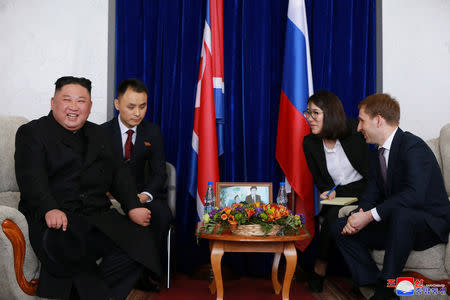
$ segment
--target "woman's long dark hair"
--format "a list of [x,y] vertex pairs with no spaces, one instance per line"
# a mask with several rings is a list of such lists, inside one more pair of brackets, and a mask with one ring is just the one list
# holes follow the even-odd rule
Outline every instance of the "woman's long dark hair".
[[327,91],[323,90],[314,94],[308,99],[308,103],[312,103],[319,107],[323,111],[324,115],[323,120],[323,126],[321,132],[317,135],[322,138],[335,140],[336,139],[341,139],[345,137],[349,134],[349,130],[344,109],[342,103],[338,97],[334,93]]

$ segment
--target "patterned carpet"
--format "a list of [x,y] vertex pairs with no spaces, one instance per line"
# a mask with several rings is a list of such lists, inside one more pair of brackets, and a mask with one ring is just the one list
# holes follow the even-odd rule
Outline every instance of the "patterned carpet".
[[[170,290],[164,289],[158,294],[142,293],[132,293],[126,300],[215,300],[216,296],[209,293],[207,280],[197,280],[189,278],[186,276],[180,275],[171,282],[171,286]],[[237,280],[224,280],[224,300],[280,300],[282,295],[276,295],[273,290],[271,281],[267,279],[253,278],[244,277]],[[351,294],[351,284],[350,280],[343,278],[331,277],[325,281],[323,293],[313,294],[308,291],[306,282],[302,281],[293,282],[291,286],[290,295],[290,299],[294,300],[298,299],[307,300],[344,300],[348,299],[361,300],[365,299]]]

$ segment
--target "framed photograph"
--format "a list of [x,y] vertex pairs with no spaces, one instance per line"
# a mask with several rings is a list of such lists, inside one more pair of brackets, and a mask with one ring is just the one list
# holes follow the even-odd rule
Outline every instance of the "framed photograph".
[[221,207],[231,206],[232,204],[244,202],[245,203],[252,203],[259,202],[267,204],[272,202],[272,183],[250,182],[217,182],[216,191],[217,195],[216,200],[216,206]]

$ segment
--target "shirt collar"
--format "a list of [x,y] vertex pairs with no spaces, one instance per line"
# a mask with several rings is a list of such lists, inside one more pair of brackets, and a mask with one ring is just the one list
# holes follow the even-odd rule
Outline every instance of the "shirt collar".
[[380,149],[381,147],[388,150],[389,151],[390,151],[391,145],[396,132],[397,132],[398,128],[397,126],[396,128],[386,140],[382,146],[377,148]]
[[327,146],[326,146],[324,141],[322,140],[323,141],[323,145],[326,152],[330,153],[332,152],[336,152],[337,148],[341,147],[341,143],[340,143],[339,139],[337,139],[335,145],[332,149],[327,148]]
[[120,118],[120,114],[119,113],[118,120],[118,121],[120,129],[121,135],[125,134],[129,129],[130,129],[134,131],[135,134],[136,132],[136,130],[137,126],[132,127],[134,128],[129,128],[124,125]]

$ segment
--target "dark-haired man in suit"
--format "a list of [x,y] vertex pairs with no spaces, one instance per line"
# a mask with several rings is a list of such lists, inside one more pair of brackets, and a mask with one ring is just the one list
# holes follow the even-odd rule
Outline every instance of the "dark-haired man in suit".
[[166,201],[164,187],[167,176],[166,171],[163,138],[160,129],[157,125],[145,120],[144,119],[147,109],[147,101],[148,91],[146,85],[141,81],[137,79],[126,79],[119,84],[117,91],[117,98],[114,102],[115,108],[119,111],[119,115],[111,120],[102,125],[110,134],[111,142],[113,146],[113,150],[119,160],[123,160],[127,162],[129,166],[136,183],[139,198],[141,203],[151,210],[151,226],[156,236],[157,247],[162,250],[167,233],[170,225],[171,217],[171,213]]
[[[68,76],[57,79],[54,96],[51,100],[51,110],[48,116],[29,122],[18,129],[16,136],[15,167],[17,181],[21,194],[19,209],[25,216],[29,224],[30,241],[34,251],[41,262],[41,267],[37,295],[45,298],[72,299],[125,299],[143,272],[143,265],[153,275],[159,277],[161,272],[159,262],[156,258],[159,254],[157,249],[148,237],[152,235],[150,224],[150,211],[139,202],[134,182],[127,166],[114,157],[106,131],[99,126],[87,121],[92,106],[91,95],[91,82],[87,79]],[[110,209],[111,203],[105,194],[108,190],[121,204],[127,216],[120,215],[116,210]],[[102,262],[97,266],[98,258],[102,258]]]
[[250,194],[246,196],[245,201],[247,203],[252,203],[261,202],[261,196],[255,193],[257,192],[257,186],[252,186],[250,189],[251,193]]
[[[398,127],[400,116],[400,108],[398,102],[387,94],[377,94],[366,97],[359,105],[359,118],[358,131],[362,132],[367,143],[378,145],[372,154],[368,183],[365,191],[359,198],[359,207],[349,217],[338,219],[333,228],[334,237],[352,273],[353,280],[361,286],[375,284],[375,293],[371,299],[388,299],[396,297],[393,289],[387,287],[387,280],[399,277],[412,250],[424,250],[442,242],[447,242],[450,226],[450,206],[440,169],[433,152],[422,139],[408,132],[404,132]],[[369,252],[369,248],[386,249],[382,270],[379,271]]]

